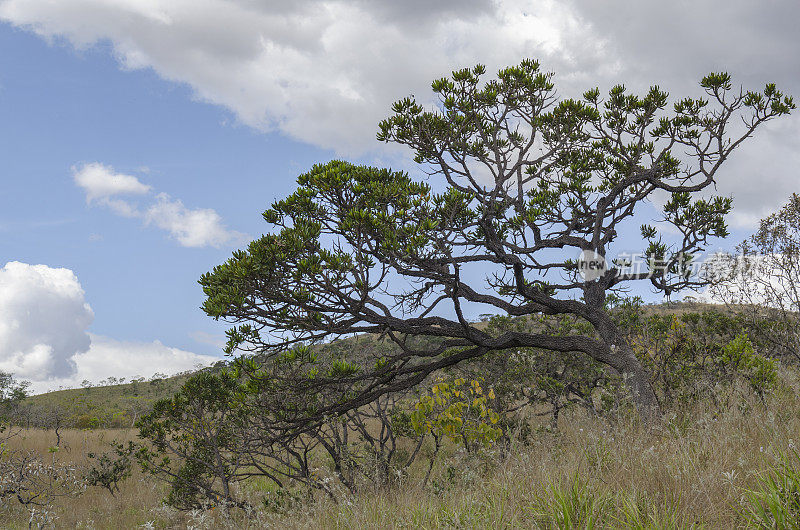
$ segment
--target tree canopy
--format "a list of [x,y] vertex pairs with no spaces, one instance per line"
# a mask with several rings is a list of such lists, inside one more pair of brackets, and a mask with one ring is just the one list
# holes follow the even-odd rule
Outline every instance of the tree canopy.
[[[460,70],[431,84],[438,103],[430,108],[410,97],[393,104],[392,115],[380,123],[377,139],[410,147],[425,178],[414,178],[404,171],[358,165],[338,160],[318,165],[298,178],[298,190],[263,213],[271,230],[199,280],[207,297],[202,308],[211,316],[231,322],[227,352],[257,353],[257,360],[240,363],[253,374],[267,370],[284,409],[278,426],[291,430],[370,402],[384,393],[418,384],[433,372],[492,351],[531,346],[557,352],[581,352],[624,376],[643,417],[652,418],[658,407],[646,373],[607,309],[607,296],[640,279],[667,294],[700,284],[687,265],[713,238],[727,235],[725,216],[732,208],[731,198],[709,194],[724,162],[760,125],[795,108],[792,99],[768,83],[761,92],[735,88],[728,73],[712,73],[701,80],[704,97],[678,99],[670,106],[668,93],[655,86],[643,95],[632,94],[622,85],[614,86],[604,98],[596,87],[576,99],[559,99],[551,74],[541,71],[537,61],[525,60],[484,82],[484,66]],[[637,208],[658,194],[666,194],[661,223],[671,225],[678,236],[671,239],[655,226],[641,226],[645,270],[630,270],[622,260],[613,261],[597,278],[584,277],[577,261],[583,251],[612,257],[621,230],[635,222]],[[591,330],[583,334],[508,330],[496,333],[468,321],[465,310],[510,315],[571,315],[586,322]],[[357,333],[374,333],[394,342],[400,348],[364,358],[320,359],[308,345]]]

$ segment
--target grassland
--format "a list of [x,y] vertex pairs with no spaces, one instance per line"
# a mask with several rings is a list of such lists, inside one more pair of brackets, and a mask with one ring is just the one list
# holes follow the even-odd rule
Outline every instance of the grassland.
[[[650,429],[641,425],[634,416],[592,416],[581,408],[567,409],[561,416],[555,432],[547,418],[532,416],[533,432],[524,436],[512,432],[511,444],[468,455],[451,444],[437,457],[430,482],[422,486],[429,462],[423,457],[391,487],[363,489],[356,495],[341,492],[338,503],[320,494],[310,496],[297,490],[288,496],[278,495],[273,484],[261,479],[246,483],[244,494],[258,509],[251,511],[212,509],[180,512],[161,503],[169,488],[137,468],[114,495],[99,487],[88,487],[81,495],[58,498],[50,514],[55,528],[561,528],[800,528],[800,461],[794,448],[800,441],[800,369],[781,365],[779,384],[762,399],[745,385],[734,386],[724,407],[707,399],[667,411],[663,422]],[[87,414],[102,417],[105,428],[61,429],[58,448],[55,431],[27,428],[8,441],[5,451],[31,450],[47,461],[73,465],[83,471],[91,464],[88,454],[110,451],[110,442],[137,439],[134,428],[107,428],[111,425],[131,426],[136,413],[146,409],[153,401],[173,394],[188,376],[159,380],[61,391],[27,398],[24,405],[30,410],[51,409],[70,410],[72,421]],[[0,506],[0,528],[29,528],[31,511],[12,500]],[[384,347],[367,335],[329,345],[335,352]],[[701,311],[708,307],[695,304],[647,307],[650,314]],[[424,445],[423,454],[432,454],[433,447]]]
[[[165,487],[136,471],[115,496],[100,488],[89,488],[81,497],[60,500],[55,510],[57,528],[517,528],[732,528],[753,526],[745,517],[749,491],[763,489],[762,479],[788,456],[794,471],[798,462],[791,462],[792,449],[800,437],[800,385],[794,371],[783,371],[781,387],[763,403],[743,390],[729,409],[720,412],[698,405],[690,410],[670,412],[661,427],[648,430],[632,420],[611,423],[576,410],[563,416],[558,433],[542,428],[525,443],[517,442],[503,452],[496,448],[473,458],[452,449],[438,461],[433,481],[424,489],[419,486],[421,470],[414,470],[404,482],[388,490],[364,491],[337,504],[322,497],[248,514],[213,510],[181,513],[161,505]],[[70,430],[63,435],[64,444],[51,458],[82,464],[87,452],[104,450],[109,440],[135,437],[133,430]],[[52,432],[30,430],[11,440],[11,445],[47,454],[54,441]],[[0,512],[4,528],[28,528],[29,514],[19,506],[7,505]]]
[[153,402],[171,395],[179,389],[189,376],[187,373],[178,376],[121,384],[62,390],[31,396],[25,399],[23,404],[32,411],[39,409],[64,411],[68,425],[74,423],[77,417],[82,416],[96,419],[99,426],[108,427],[125,427],[132,426],[137,416],[151,407]]

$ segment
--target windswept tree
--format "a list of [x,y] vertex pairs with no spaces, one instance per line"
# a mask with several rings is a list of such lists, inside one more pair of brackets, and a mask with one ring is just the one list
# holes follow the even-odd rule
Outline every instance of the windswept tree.
[[[315,167],[298,178],[298,190],[263,213],[272,230],[199,280],[207,296],[203,309],[210,315],[233,323],[227,349],[259,354],[263,370],[272,370],[271,362],[297,362],[292,376],[274,380],[273,391],[285,396],[273,425],[289,432],[372,401],[382,394],[417,384],[436,371],[491,351],[525,347],[585,354],[623,375],[641,415],[648,421],[658,415],[658,404],[646,372],[606,308],[606,296],[640,279],[667,294],[698,284],[687,265],[715,237],[724,237],[732,200],[707,194],[731,153],[763,123],[793,110],[795,104],[770,83],[760,92],[735,89],[727,73],[710,74],[700,81],[705,97],[679,99],[670,107],[668,94],[654,86],[644,95],[631,94],[620,84],[603,97],[596,87],[577,99],[558,99],[551,76],[528,59],[485,82],[483,66],[460,70],[431,84],[439,104],[429,109],[410,97],[393,104],[393,114],[379,124],[378,140],[408,146],[428,178],[417,181],[405,172],[335,161]],[[674,229],[661,233],[653,226],[641,226],[647,266],[637,271],[616,260],[595,274],[582,274],[578,256],[614,256],[621,231],[633,222],[638,209],[659,193],[666,195],[661,221]],[[511,315],[570,315],[589,324],[586,334],[555,334],[543,331],[493,333],[467,321],[466,312]],[[400,347],[375,357],[333,362],[285,352],[356,333],[378,333]]]

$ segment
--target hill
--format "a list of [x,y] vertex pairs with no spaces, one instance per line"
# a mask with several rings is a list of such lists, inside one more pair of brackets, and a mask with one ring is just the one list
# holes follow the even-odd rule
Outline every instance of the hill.
[[[36,421],[36,416],[42,416],[41,411],[58,411],[63,425],[81,428],[103,427],[108,428],[130,427],[140,415],[150,409],[155,401],[173,395],[194,372],[189,371],[175,376],[117,384],[55,391],[28,397],[23,404],[28,410],[28,425],[48,426]],[[367,355],[374,355],[376,350],[391,350],[395,346],[388,341],[382,340],[376,335],[360,335],[317,346],[322,353],[334,357],[343,357],[356,362],[363,361]],[[729,312],[724,306],[692,302],[672,302],[642,306],[643,316],[672,314],[679,316],[686,313],[715,312]],[[488,316],[475,324],[477,328],[483,328],[487,325]],[[433,345],[435,339],[418,339],[422,343]],[[225,363],[218,363],[212,370],[221,367]],[[49,422],[55,421],[50,417]]]
[[109,427],[131,427],[138,417],[150,409],[155,401],[170,396],[175,393],[194,372],[185,372],[176,376],[146,380],[136,380],[130,383],[61,390],[27,397],[22,403],[23,421],[27,426],[52,427],[55,422],[67,426],[80,428]]

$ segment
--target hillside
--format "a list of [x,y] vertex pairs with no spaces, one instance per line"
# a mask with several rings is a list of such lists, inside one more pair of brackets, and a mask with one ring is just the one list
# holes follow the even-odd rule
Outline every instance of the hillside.
[[154,401],[173,395],[192,374],[186,373],[175,376],[121,384],[61,390],[27,397],[22,404],[22,410],[28,412],[28,423],[37,424],[43,410],[51,415],[58,414],[65,425],[84,428],[91,427],[131,427],[137,417],[151,408]]
[[[313,473],[279,481],[257,476],[235,483],[235,493],[249,509],[225,511],[218,500],[182,508],[163,503],[182,491],[147,473],[118,442],[149,445],[165,423],[150,423],[149,436],[129,427],[157,400],[172,395],[192,374],[148,381],[60,391],[26,398],[23,408],[34,423],[12,431],[3,446],[9,455],[35,455],[56,486],[36,485],[50,492],[49,511],[36,512],[14,502],[0,509],[13,528],[24,528],[34,515],[62,527],[126,528],[279,528],[364,527],[698,528],[771,527],[772,516],[758,510],[767,505],[782,517],[797,517],[795,499],[782,492],[800,489],[800,460],[794,450],[800,426],[798,399],[800,384],[797,366],[769,360],[754,353],[760,342],[742,338],[743,322],[716,305],[670,303],[644,307],[639,314],[647,322],[633,326],[664,407],[664,420],[652,429],[642,425],[612,379],[597,381],[589,366],[549,357],[548,352],[532,350],[509,365],[503,354],[442,374],[452,382],[441,386],[425,380],[420,394],[385,401],[392,409],[362,407],[349,416],[321,425],[282,451],[258,453],[259,466],[279,461],[278,469],[292,471],[292,460],[284,457],[302,447]],[[190,444],[219,439],[231,423],[218,422],[213,403],[175,400],[155,415],[184,423],[171,442]],[[360,335],[317,346],[318,358],[363,361],[386,352],[394,346],[375,335]],[[462,389],[466,398],[473,383],[491,385],[491,391],[483,394],[502,415],[498,438],[485,428],[493,421],[488,407],[471,416],[470,408],[454,408],[460,397],[446,389],[460,377],[477,378]],[[414,428],[414,405],[435,394],[448,403],[447,408],[431,409],[425,419],[442,432]],[[489,432],[479,443],[447,430],[453,413],[475,433]],[[197,380],[210,380],[210,396],[225,391],[213,369]],[[253,411],[258,422],[269,413],[259,399]],[[165,469],[175,471],[181,457],[171,453]],[[326,450],[313,439],[344,440]],[[184,467],[189,482],[205,471]],[[343,472],[333,464],[345,454],[348,460]],[[558,376],[565,386],[548,386],[548,377]],[[535,320],[515,324],[539,326],[552,324]],[[589,402],[575,399],[588,387]],[[547,394],[550,388],[567,388],[562,394]]]
[[[67,419],[65,424],[83,427],[130,427],[138,416],[149,409],[154,401],[173,395],[192,374],[188,372],[175,376],[120,384],[61,390],[28,397],[23,404],[32,410],[43,409],[63,411],[65,416],[73,418],[74,422]],[[395,346],[387,341],[379,341],[377,335],[361,335],[342,339],[319,346],[321,352],[335,357],[344,357],[357,362],[361,361],[366,354],[374,355],[377,350],[392,350]],[[710,304],[673,302],[642,306],[642,312],[644,316],[672,314],[678,316],[690,312],[728,312],[724,307]],[[486,320],[474,323],[479,328],[486,327]]]
[[[226,512],[219,509],[179,511],[161,504],[169,489],[136,468],[114,496],[101,487],[91,487],[78,498],[61,500],[52,512],[57,528],[216,528],[245,529],[286,528],[673,528],[789,528],[793,526],[772,526],[768,513],[759,519],[759,501],[770,503],[778,515],[796,515],[796,501],[768,485],[770,474],[790,488],[800,487],[800,460],[791,452],[800,432],[800,408],[797,377],[793,371],[785,373],[784,388],[763,402],[747,396],[721,412],[701,403],[679,414],[671,413],[662,428],[651,432],[632,422],[611,423],[575,409],[564,415],[559,431],[554,433],[542,426],[530,440],[515,442],[509,452],[490,451],[473,458],[450,445],[434,468],[432,481],[426,488],[419,485],[424,468],[414,468],[399,484],[379,490],[366,490],[337,503],[327,498],[309,499],[296,492],[281,497],[264,484],[252,485],[253,495],[266,495],[266,501],[256,513]],[[108,441],[135,439],[135,431],[98,429],[92,432],[67,430],[63,434],[64,446],[71,450],[56,453],[58,461],[79,465],[83,462],[81,448],[100,452],[109,450]],[[22,447],[47,455],[54,438],[51,432],[29,431],[11,441],[11,448]],[[9,502],[3,527],[28,528],[29,512],[22,507]]]

